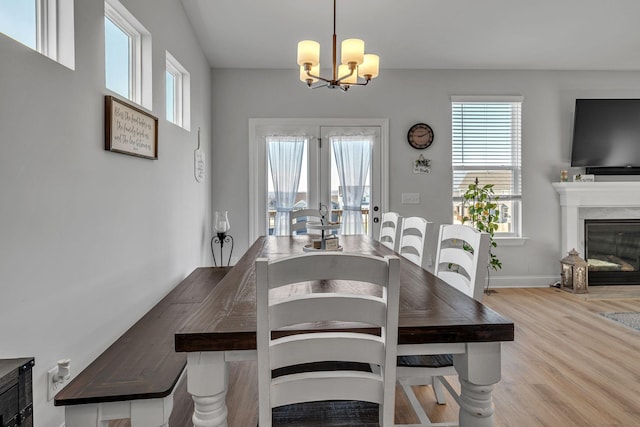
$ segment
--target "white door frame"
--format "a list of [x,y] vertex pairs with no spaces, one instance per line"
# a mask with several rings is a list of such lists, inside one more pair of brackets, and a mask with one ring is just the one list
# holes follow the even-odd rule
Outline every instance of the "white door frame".
[[264,134],[275,133],[280,129],[285,129],[290,132],[298,129],[301,134],[312,128],[318,128],[322,126],[335,127],[380,126],[381,161],[379,186],[380,190],[380,208],[378,212],[370,212],[372,219],[388,209],[388,182],[389,178],[388,165],[389,129],[388,119],[346,119],[282,118],[250,118],[249,123],[249,239],[253,243],[260,235],[266,235],[266,229],[262,211],[259,207],[266,207],[266,180],[264,184],[265,188],[261,188],[260,177],[266,176],[266,146],[262,142]]

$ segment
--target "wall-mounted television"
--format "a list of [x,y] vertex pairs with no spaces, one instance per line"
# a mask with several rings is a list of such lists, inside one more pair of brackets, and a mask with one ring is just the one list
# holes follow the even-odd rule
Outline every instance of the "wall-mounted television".
[[576,99],[575,109],[571,161],[571,167],[585,167],[587,173],[603,175],[619,175],[640,174],[640,99]]

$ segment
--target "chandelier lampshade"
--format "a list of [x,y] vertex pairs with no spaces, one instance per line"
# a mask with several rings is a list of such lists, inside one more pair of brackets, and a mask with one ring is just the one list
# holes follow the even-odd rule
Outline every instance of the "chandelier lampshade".
[[347,39],[342,42],[341,47],[341,63],[347,65],[351,63],[355,63],[356,65],[360,65],[364,59],[364,41],[359,39]]
[[[333,23],[332,78],[327,78],[320,76],[320,44],[312,40],[303,40],[298,43],[297,62],[300,67],[300,80],[306,83],[308,87],[313,88],[323,87],[336,88],[346,91],[352,86],[364,86],[379,75],[379,55],[365,54],[365,42],[360,39],[347,39],[341,42],[340,66],[336,62],[337,55],[336,18],[336,0],[334,0]],[[313,85],[319,82],[321,84]]]
[[297,59],[298,65],[303,66],[307,63],[310,63],[312,67],[319,66],[320,49],[320,45],[318,42],[311,40],[303,40],[298,43],[298,50]]
[[379,56],[374,54],[365,54],[363,63],[358,67],[358,76],[366,79],[368,75],[368,79],[372,79],[377,77],[379,73]]

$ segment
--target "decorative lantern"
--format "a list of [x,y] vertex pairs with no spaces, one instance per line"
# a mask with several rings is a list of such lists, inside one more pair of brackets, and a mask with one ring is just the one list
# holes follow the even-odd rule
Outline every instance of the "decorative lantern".
[[579,257],[579,253],[574,249],[572,249],[565,258],[560,261],[562,269],[561,276],[561,287],[564,289],[571,289],[573,293],[588,293],[588,262]]

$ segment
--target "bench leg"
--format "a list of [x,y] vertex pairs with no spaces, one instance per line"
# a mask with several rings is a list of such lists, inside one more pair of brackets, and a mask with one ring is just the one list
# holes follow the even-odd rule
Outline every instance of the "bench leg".
[[173,394],[162,399],[136,400],[131,402],[131,427],[143,427],[148,426],[169,427],[169,419],[173,406]]
[[487,343],[467,343],[467,352],[454,355],[454,365],[458,373],[461,386],[459,420],[460,427],[494,427],[494,405],[492,399],[493,386],[501,380],[501,348],[499,342],[489,342]]
[[173,394],[164,398],[93,404],[65,406],[65,427],[107,427],[109,420],[130,419],[131,427],[168,427],[169,418],[173,407]]
[[100,421],[99,416],[100,411],[97,403],[92,405],[81,405],[65,406],[65,427],[107,427],[107,421]]
[[228,386],[228,374],[224,352],[203,352],[201,353],[189,353],[187,361],[187,390],[192,396],[194,403],[194,413],[192,420],[195,427],[227,427],[227,409],[225,400]]

